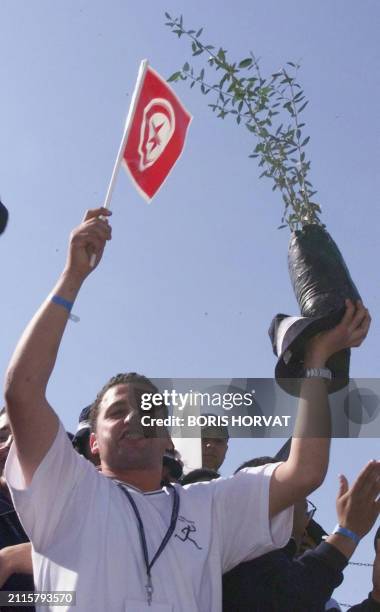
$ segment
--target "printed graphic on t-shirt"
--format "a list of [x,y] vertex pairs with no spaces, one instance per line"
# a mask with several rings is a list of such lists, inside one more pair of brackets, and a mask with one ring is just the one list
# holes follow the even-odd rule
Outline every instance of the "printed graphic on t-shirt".
[[196,542],[195,536],[197,529],[194,521],[187,519],[182,516],[178,516],[178,522],[184,524],[184,526],[180,530],[181,535],[175,534],[175,537],[184,542],[190,541],[198,550],[202,550],[202,547]]

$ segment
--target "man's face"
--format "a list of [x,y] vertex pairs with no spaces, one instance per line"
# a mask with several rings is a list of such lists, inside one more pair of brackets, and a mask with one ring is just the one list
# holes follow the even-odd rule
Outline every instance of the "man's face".
[[12,441],[12,435],[7,416],[5,413],[0,416],[0,475],[2,475],[6,461]]
[[218,471],[224,460],[228,447],[228,440],[225,438],[211,438],[203,437],[201,441],[202,445],[202,467],[210,469],[216,471]]
[[[106,392],[101,401],[97,419],[96,432],[91,434],[90,441],[92,453],[99,454],[102,462],[113,470],[147,470],[162,464],[162,459],[168,440],[165,430],[154,432],[141,425],[140,419],[142,414],[140,408],[140,399],[142,391],[138,390],[133,384],[127,383],[113,386]],[[161,417],[159,413],[153,416]]]

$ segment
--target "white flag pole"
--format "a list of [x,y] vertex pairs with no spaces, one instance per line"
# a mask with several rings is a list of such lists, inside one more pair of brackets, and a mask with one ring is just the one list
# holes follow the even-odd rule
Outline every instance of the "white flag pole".
[[[134,116],[137,104],[143,83],[146,70],[148,66],[148,60],[145,59],[141,61],[136,83],[129,108],[123,135],[112,173],[110,181],[103,206],[104,208],[109,209],[113,191],[119,169],[123,156],[126,144]],[[94,267],[96,260],[96,256],[94,252],[90,259],[90,267]]]

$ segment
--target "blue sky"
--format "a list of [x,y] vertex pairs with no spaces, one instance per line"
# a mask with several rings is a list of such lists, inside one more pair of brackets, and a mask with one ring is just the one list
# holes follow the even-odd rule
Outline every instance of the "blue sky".
[[[348,1],[254,0],[231,3],[191,1],[136,3],[125,1],[71,0],[41,1],[3,0],[0,5],[0,79],[3,88],[0,103],[0,195],[10,211],[9,227],[0,241],[3,282],[1,371],[5,368],[16,342],[27,321],[54,284],[64,262],[68,233],[83,217],[84,210],[101,204],[112,170],[140,60],[145,57],[166,78],[189,59],[189,47],[184,39],[177,40],[164,25],[164,10],[175,16],[183,13],[187,27],[205,27],[204,39],[229,50],[231,58],[242,59],[250,49],[262,58],[263,72],[272,72],[288,60],[301,60],[300,79],[310,102],[305,114],[310,141],[311,177],[323,208],[323,219],[341,249],[359,289],[373,316],[372,330],[364,346],[353,353],[351,373],[356,377],[377,377],[380,351],[378,260],[379,202],[379,44],[380,8],[377,0]],[[289,231],[278,229],[282,203],[266,180],[259,180],[255,162],[247,157],[253,147],[250,133],[228,121],[218,121],[207,108],[207,99],[184,83],[174,88],[194,117],[184,155],[151,206],[144,203],[124,172],[120,173],[112,202],[114,237],[97,272],[87,281],[74,308],[82,321],[68,326],[48,396],[67,427],[74,429],[77,415],[107,378],[117,371],[136,370],[154,377],[271,377],[275,363],[266,331],[275,312],[298,313],[288,276],[286,256]],[[335,525],[334,497],[338,472],[344,472],[351,480],[367,460],[378,455],[378,440],[334,440],[329,473],[324,486],[312,497],[318,506],[318,517],[328,531]],[[225,467],[225,474],[249,456],[276,452],[280,441],[233,441]],[[338,600],[355,603],[370,590],[370,568],[352,568],[338,594]],[[372,561],[372,544],[370,536],[360,546],[353,560]]]

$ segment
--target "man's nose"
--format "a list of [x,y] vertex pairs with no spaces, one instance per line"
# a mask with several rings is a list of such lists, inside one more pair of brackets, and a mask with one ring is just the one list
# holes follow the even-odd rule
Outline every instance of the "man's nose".
[[127,413],[124,418],[124,422],[126,425],[130,425],[141,422],[140,421],[140,416],[138,411],[136,410],[132,410]]

